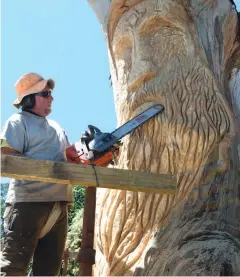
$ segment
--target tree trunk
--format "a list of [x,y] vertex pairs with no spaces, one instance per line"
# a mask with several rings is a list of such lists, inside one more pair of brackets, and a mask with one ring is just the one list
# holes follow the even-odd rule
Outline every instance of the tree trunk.
[[148,122],[124,139],[117,167],[127,169],[160,173],[171,173],[177,177],[177,189],[174,196],[151,193],[140,193],[98,189],[97,201],[96,245],[97,251],[95,275],[240,275],[240,207],[239,203],[240,187],[240,44],[238,36],[238,16],[232,1],[224,0],[89,0],[101,23],[108,43],[111,72],[118,123],[121,125],[153,103],[162,103],[165,107],[164,112]]

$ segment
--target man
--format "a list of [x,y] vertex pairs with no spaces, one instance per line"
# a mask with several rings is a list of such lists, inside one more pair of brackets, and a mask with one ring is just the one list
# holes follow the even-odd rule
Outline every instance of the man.
[[[6,201],[6,208],[4,216],[4,228],[5,230],[1,261],[1,271],[6,273],[7,276],[26,275],[30,261],[33,259],[32,270],[32,274],[36,276],[41,276],[58,275],[60,270],[64,249],[67,232],[68,221],[67,212],[67,206],[73,202],[73,197],[71,185],[32,181],[11,179]],[[34,159],[38,159],[58,161],[65,161],[65,149],[70,145],[63,129],[55,122],[46,118],[51,112],[51,107],[53,99],[52,94],[55,83],[51,78],[47,80],[35,73],[29,73],[24,75],[16,82],[15,87],[18,96],[17,100],[13,103],[16,108],[21,108],[22,111],[13,115],[8,119],[1,132],[1,154],[23,156]]]

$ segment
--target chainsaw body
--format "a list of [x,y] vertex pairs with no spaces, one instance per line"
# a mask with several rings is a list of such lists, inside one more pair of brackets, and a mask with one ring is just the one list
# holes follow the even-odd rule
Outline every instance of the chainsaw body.
[[100,131],[97,127],[90,125],[88,126],[88,130],[83,133],[80,140],[66,149],[66,155],[67,161],[72,163],[92,165],[107,167],[110,164],[114,164],[115,158],[119,156],[119,149],[121,145],[121,138],[122,138],[134,130],[139,127],[147,121],[160,112],[164,110],[164,106],[160,104],[157,104],[150,108],[149,108],[121,126],[117,129],[111,133],[104,133]]
[[[112,135],[109,133],[102,133],[102,132],[92,137],[87,137],[81,138],[81,140],[72,145],[66,149],[66,153],[67,161],[70,162],[80,164],[86,164],[88,165],[93,164],[93,165],[106,167],[110,164],[113,164],[116,157],[119,156],[119,151],[120,141],[113,145],[109,145],[108,149],[103,149],[103,151],[96,150],[97,148],[101,150],[104,143],[109,143],[112,139]],[[94,127],[96,127],[92,126],[89,128]]]

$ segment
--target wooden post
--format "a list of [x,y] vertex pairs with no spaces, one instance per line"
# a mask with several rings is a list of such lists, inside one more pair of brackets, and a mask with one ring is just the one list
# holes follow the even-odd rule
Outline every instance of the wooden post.
[[63,263],[63,268],[61,276],[67,276],[67,272],[69,259],[69,253],[68,248],[64,250]]
[[95,265],[95,249],[93,249],[94,239],[94,228],[95,220],[96,198],[96,188],[94,187],[87,187],[86,190],[84,208],[83,226],[82,239],[82,243],[81,248],[77,257],[77,259],[80,264],[80,276],[92,276],[92,267],[94,263]]

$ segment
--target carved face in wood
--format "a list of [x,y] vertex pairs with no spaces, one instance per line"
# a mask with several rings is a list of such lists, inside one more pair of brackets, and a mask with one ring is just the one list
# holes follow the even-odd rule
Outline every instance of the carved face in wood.
[[[152,102],[164,104],[165,108],[164,114],[160,115],[131,135],[128,141],[128,155],[124,157],[125,166],[129,168],[148,170],[154,172],[163,172],[182,173],[189,171],[195,174],[206,160],[214,145],[230,130],[230,121],[228,115],[227,106],[223,98],[221,82],[225,79],[221,71],[215,74],[216,67],[229,53],[230,49],[223,54],[223,49],[214,57],[209,48],[206,52],[202,46],[208,34],[198,32],[192,19],[193,14],[189,12],[182,1],[160,1],[153,0],[140,2],[121,16],[114,32],[113,39],[110,43],[112,49],[113,67],[117,70],[113,74],[113,83],[119,123],[124,123]],[[217,46],[214,38],[218,36],[218,29],[222,27],[216,18],[213,32],[213,40],[207,43]],[[230,13],[230,6],[228,2],[224,7],[226,11],[226,22]],[[199,1],[204,5],[208,6],[210,1]],[[226,35],[223,28],[222,36]],[[217,7],[217,0],[214,5]]]
[[229,58],[235,49],[236,27],[236,15],[228,1],[216,0],[209,1],[201,0],[186,1],[182,0],[147,0],[136,4],[122,14],[115,27],[109,42],[111,58],[111,72],[117,113],[119,125],[124,123],[153,103],[162,103],[165,107],[165,111],[125,138],[120,157],[118,167],[122,168],[163,173],[172,173],[178,178],[176,196],[109,190],[98,199],[101,204],[97,229],[98,237],[97,243],[102,256],[98,265],[99,274],[122,275],[132,273],[147,247],[148,242],[154,228],[166,218],[174,204],[179,203],[188,197],[191,190],[195,187],[200,186],[203,168],[211,156],[215,161],[225,159],[218,148],[219,143],[231,132],[231,117],[226,99],[224,83],[227,73],[226,69]]

